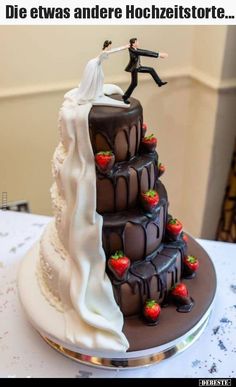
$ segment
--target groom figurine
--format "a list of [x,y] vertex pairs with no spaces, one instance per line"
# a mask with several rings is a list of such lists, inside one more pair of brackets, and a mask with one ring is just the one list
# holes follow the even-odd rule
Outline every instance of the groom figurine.
[[138,73],[148,73],[152,76],[154,80],[158,85],[160,87],[168,83],[163,81],[159,77],[155,70],[151,67],[142,66],[140,60],[140,56],[152,57],[157,58],[167,58],[169,54],[165,53],[161,53],[145,50],[139,49],[139,43],[136,37],[135,38],[130,39],[130,43],[129,51],[130,57],[130,61],[124,71],[131,72],[131,82],[128,88],[125,93],[122,97],[123,101],[127,104],[131,103],[128,99],[131,95],[138,83]]

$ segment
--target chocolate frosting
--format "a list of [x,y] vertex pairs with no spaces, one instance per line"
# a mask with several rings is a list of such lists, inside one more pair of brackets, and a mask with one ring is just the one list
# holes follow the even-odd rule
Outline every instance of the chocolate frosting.
[[[135,99],[131,97],[131,103],[129,108],[122,108],[103,106],[94,106],[91,110],[89,116],[89,121],[90,137],[94,153],[106,150],[111,150],[115,155],[117,161],[121,161],[128,160],[138,153],[140,144],[141,137],[143,137],[142,125],[143,121],[143,112],[141,104]],[[115,99],[121,100],[121,96],[113,95]]]
[[[140,145],[141,139],[145,136],[142,128],[143,120],[143,113],[141,105],[136,99],[131,98],[131,106],[127,109],[102,106],[95,106],[90,110],[89,123],[90,137],[94,153],[111,149],[115,156],[115,162],[112,168],[103,173],[96,169],[97,189],[97,210],[103,217],[103,246],[107,259],[118,250],[122,250],[126,256],[130,259],[131,263],[125,277],[120,280],[116,278],[107,265],[107,271],[112,284],[116,300],[125,316],[140,315],[146,298],[152,298],[161,303],[166,304],[169,290],[175,283],[179,282],[183,274],[183,262],[186,251],[186,245],[182,238],[171,241],[165,233],[166,224],[168,219],[168,200],[165,188],[159,179],[158,166],[158,154],[154,151],[147,153]],[[150,213],[143,209],[140,200],[141,193],[151,189],[157,190],[159,197],[158,205]],[[121,96],[114,97],[121,100]]]
[[181,251],[177,249],[169,249],[161,246],[152,256],[143,261],[131,264],[127,277],[123,280],[119,281],[114,277],[112,273],[109,273],[113,286],[115,289],[115,295],[118,302],[124,315],[128,316],[141,313],[146,299],[152,298],[156,300],[160,303],[165,301],[167,298],[169,289],[177,282],[181,275],[182,258]]
[[138,203],[141,192],[145,192],[150,189],[154,189],[157,179],[157,173],[158,157],[156,152],[152,152],[154,153],[138,155],[126,162],[117,162],[108,174],[97,173],[97,211],[102,214],[109,212],[115,212],[135,207]]
[[191,280],[185,280],[181,279],[181,282],[184,282],[188,288],[190,294],[194,301],[194,305],[190,313],[179,313],[175,304],[171,302],[166,308],[162,307],[159,324],[156,326],[150,326],[145,323],[140,315],[133,316],[125,317],[124,331],[129,342],[130,346],[129,351],[138,351],[163,345],[179,338],[191,330],[201,319],[206,313],[214,298],[216,290],[216,274],[211,260],[204,250],[192,237],[189,236],[188,247],[188,254],[197,256],[200,264],[199,270],[195,278]]
[[114,250],[121,250],[133,261],[141,260],[158,248],[163,238],[167,217],[167,195],[163,184],[159,180],[155,187],[159,195],[160,201],[154,213],[147,213],[143,211],[141,205],[129,210],[103,215],[103,246],[107,256],[108,257],[116,251]]

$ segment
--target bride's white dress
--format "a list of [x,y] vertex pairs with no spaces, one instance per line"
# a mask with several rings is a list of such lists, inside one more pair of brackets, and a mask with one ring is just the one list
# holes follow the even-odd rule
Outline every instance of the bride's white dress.
[[89,101],[93,101],[98,98],[103,96],[104,75],[102,67],[102,62],[106,59],[108,59],[108,55],[107,52],[102,52],[99,56],[90,60],[87,64],[84,71],[81,82],[78,89],[77,100],[79,104],[83,104]]
[[[95,105],[117,106],[118,107],[128,108],[129,106],[122,101],[118,101],[109,97],[105,95],[107,89],[110,95],[110,89],[107,84],[104,90],[104,75],[102,67],[102,62],[107,59],[108,59],[110,54],[123,50],[128,47],[125,46],[109,50],[110,51],[102,51],[100,55],[95,58],[91,59],[87,64],[84,71],[80,84],[78,88],[72,90],[68,96],[76,101],[80,106],[89,102]],[[122,95],[124,94],[121,88],[120,89],[117,85],[114,93]],[[114,84],[113,89],[114,91]]]

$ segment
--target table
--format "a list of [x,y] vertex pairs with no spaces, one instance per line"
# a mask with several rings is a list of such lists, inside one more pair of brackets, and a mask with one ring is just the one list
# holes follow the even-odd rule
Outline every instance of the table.
[[104,370],[82,365],[62,356],[47,345],[29,324],[22,310],[17,293],[17,273],[21,259],[43,232],[44,227],[51,219],[50,217],[7,211],[0,211],[0,377],[57,377],[80,378],[97,377],[116,378],[123,377],[130,378],[134,377],[187,378],[219,378],[224,377],[228,378],[235,377],[236,371],[236,276],[236,244],[231,244],[205,240],[197,240],[212,258],[216,269],[218,284],[216,299],[208,325],[201,337],[186,351],[162,362],[148,367],[134,370]]

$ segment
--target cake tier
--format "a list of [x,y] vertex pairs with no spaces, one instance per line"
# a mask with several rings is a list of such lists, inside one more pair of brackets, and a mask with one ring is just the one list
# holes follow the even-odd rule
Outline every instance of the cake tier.
[[[182,264],[186,246],[182,241],[163,243],[151,254],[147,256],[145,260],[132,263],[125,279],[121,281],[117,280],[107,267],[107,273],[110,278],[116,300],[125,316],[132,316],[140,314],[144,303],[147,298],[152,298],[158,300],[161,304],[165,299],[168,291],[175,283],[180,281],[183,269]],[[60,241],[53,221],[46,227],[40,242],[40,252],[37,270],[37,275],[41,290],[50,303],[60,311],[63,311],[63,303],[70,304],[70,278],[66,269],[67,262],[70,258]],[[63,289],[63,300],[60,299],[59,293],[59,289]]]
[[109,174],[105,175],[97,172],[97,211],[102,214],[105,213],[120,211],[135,207],[138,202],[140,193],[154,188],[157,180],[157,173],[158,157],[156,152],[148,154],[139,155],[126,162],[119,162],[115,164]]
[[[60,311],[63,310],[63,304],[59,294],[59,290],[60,286],[64,286],[64,298],[67,299],[69,292],[69,284],[66,279],[66,273],[64,267],[65,262],[70,259],[68,253],[64,248],[58,236],[54,221],[51,221],[46,227],[41,238],[40,243],[39,256],[37,268],[37,276],[41,290],[49,302],[53,306]],[[65,277],[60,281],[60,273],[65,272]]]
[[103,247],[108,257],[117,250],[122,250],[129,257],[131,261],[137,261],[145,259],[149,255],[158,248],[163,238],[165,228],[167,219],[167,194],[163,184],[159,180],[156,186],[160,199],[158,206],[153,214],[146,213],[140,208],[133,209],[112,214],[103,214]]
[[114,277],[112,273],[109,274],[113,287],[116,300],[125,316],[130,316],[140,314],[144,304],[147,299],[154,299],[161,303],[165,299],[170,288],[180,281],[182,270],[183,252],[180,246],[178,248],[173,246],[161,245],[158,250],[151,255],[146,261],[137,262],[132,264],[128,272],[127,278],[123,281],[119,281]]
[[[138,153],[141,138],[143,137],[142,129],[143,115],[142,105],[135,98],[130,98],[131,102],[130,107],[126,109],[122,108],[102,106],[93,106],[89,115],[89,121],[90,137],[94,153],[101,151],[111,150],[115,154],[116,162],[128,160]],[[121,100],[121,96],[114,96],[114,98]]]

